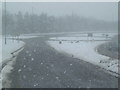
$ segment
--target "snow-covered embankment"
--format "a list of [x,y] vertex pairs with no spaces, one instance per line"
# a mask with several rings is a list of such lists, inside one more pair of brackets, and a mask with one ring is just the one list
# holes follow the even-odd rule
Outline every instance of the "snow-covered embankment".
[[117,59],[111,60],[110,61],[110,57],[105,56],[98,53],[96,49],[98,45],[99,47],[99,45],[104,43],[108,41],[109,41],[109,39],[105,37],[96,37],[92,36],[94,37],[56,37],[50,38],[50,39],[47,43],[58,51],[63,53],[67,53],[73,57],[76,58],[80,59],[93,64],[99,66],[104,69],[108,71],[110,73],[112,73],[112,75],[118,76],[118,61]]
[[25,43],[21,41],[13,40],[15,41],[8,39],[7,38],[7,42],[6,45],[3,37],[3,40],[1,36],[0,41],[0,54],[1,52],[0,57],[0,66],[1,64],[0,71],[0,77],[1,75],[0,80],[0,88],[4,87],[5,88],[9,88],[10,86],[10,81],[9,81],[7,76],[11,71],[13,69],[12,65],[15,64],[15,60],[18,54],[24,47]]

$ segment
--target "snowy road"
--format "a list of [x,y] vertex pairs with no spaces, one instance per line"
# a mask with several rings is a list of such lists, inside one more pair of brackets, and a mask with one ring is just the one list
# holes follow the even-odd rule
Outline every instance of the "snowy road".
[[35,88],[67,88],[71,87],[78,88],[90,88],[88,87],[97,88],[102,88],[104,87],[109,88],[113,87],[112,88],[118,87],[118,79],[110,75],[99,68],[98,67],[80,60],[67,56],[56,51],[45,43],[45,40],[47,40],[47,37],[39,37],[41,38],[37,38],[25,40],[26,45],[24,49],[18,56],[16,63],[12,72],[10,75],[10,79],[12,80],[11,86],[12,84],[12,88]]

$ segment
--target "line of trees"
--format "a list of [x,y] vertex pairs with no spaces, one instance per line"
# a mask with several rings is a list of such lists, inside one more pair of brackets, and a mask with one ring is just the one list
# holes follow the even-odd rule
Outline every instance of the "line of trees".
[[104,30],[102,31],[107,30],[105,31],[113,30],[117,30],[117,23],[115,22],[107,22],[94,19],[87,18],[81,17],[78,16],[74,14],[70,15],[62,16],[61,17],[49,16],[45,13],[43,13],[39,15],[33,14],[29,14],[27,11],[24,15],[22,12],[18,12],[17,14],[12,14],[8,12],[4,13],[4,11],[3,10],[2,21],[3,32],[1,33],[5,34],[5,26],[6,28],[7,34],[14,35],[19,35],[25,33],[23,34],[32,33],[43,33],[60,32],[69,32],[73,31],[72,32],[88,30]]

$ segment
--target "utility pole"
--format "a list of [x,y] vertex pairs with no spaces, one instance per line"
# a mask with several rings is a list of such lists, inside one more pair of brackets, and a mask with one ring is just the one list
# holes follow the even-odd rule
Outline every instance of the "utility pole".
[[6,23],[7,25],[6,20],[6,0],[5,0],[4,5],[4,10],[5,8],[4,13],[5,17],[4,15],[4,20],[5,24],[4,22],[5,35],[5,44],[7,44],[7,42],[6,38],[7,40],[6,35],[6,25],[7,27]]
[[32,8],[32,13],[31,17],[32,21],[32,32],[34,30],[34,26],[33,19],[34,15],[33,12],[33,5]]

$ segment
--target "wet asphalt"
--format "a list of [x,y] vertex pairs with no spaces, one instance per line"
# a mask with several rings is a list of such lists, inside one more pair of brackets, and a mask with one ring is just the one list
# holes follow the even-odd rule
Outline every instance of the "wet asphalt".
[[48,37],[37,37],[39,38],[28,39],[23,41],[26,43],[24,50],[21,52],[19,54],[16,60],[16,64],[13,66],[14,68],[9,76],[9,77],[11,81],[11,88],[117,88],[118,86],[118,78],[115,77],[107,73],[103,70],[100,68],[96,66],[79,59],[66,55],[62,53],[57,52],[56,50],[45,43],[48,39]]

